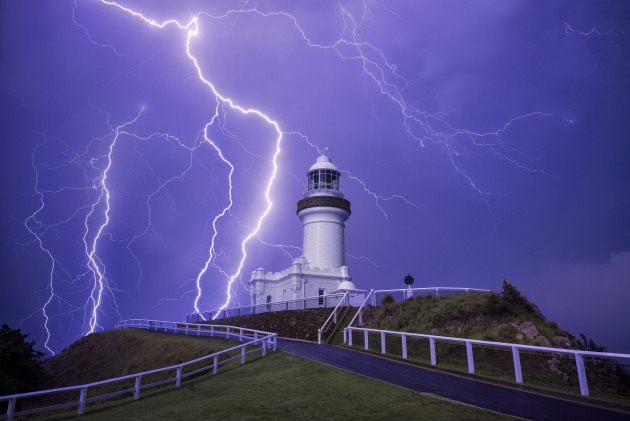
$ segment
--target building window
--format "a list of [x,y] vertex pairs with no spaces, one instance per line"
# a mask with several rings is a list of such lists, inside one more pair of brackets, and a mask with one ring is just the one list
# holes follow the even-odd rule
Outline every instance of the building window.
[[324,305],[324,298],[325,290],[321,288],[319,289],[319,293],[318,304],[320,305]]

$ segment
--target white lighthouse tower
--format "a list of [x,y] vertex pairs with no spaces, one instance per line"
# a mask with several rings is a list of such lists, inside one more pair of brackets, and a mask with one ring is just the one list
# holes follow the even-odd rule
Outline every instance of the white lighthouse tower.
[[345,199],[340,187],[340,172],[327,156],[321,155],[307,173],[308,185],[305,197],[297,203],[297,213],[303,224],[303,255],[310,267],[325,269],[339,268],[345,266],[345,247],[344,236],[345,222],[350,216],[350,202]]
[[303,254],[292,262],[290,267],[280,272],[268,272],[261,268],[253,271],[249,282],[250,286],[251,305],[278,303],[286,303],[287,308],[317,307],[326,304],[326,297],[330,294],[351,291],[356,298],[365,292],[356,288],[349,275],[349,270],[345,263],[345,242],[344,237],[345,223],[351,214],[349,201],[345,199],[340,187],[341,174],[328,156],[321,155],[307,172],[308,185],[304,197],[297,202],[297,214],[303,225]]

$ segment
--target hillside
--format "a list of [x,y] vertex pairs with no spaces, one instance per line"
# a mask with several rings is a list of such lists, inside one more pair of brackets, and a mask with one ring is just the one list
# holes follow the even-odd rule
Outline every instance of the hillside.
[[[605,352],[606,348],[581,334],[579,338],[560,328],[555,322],[547,320],[537,307],[508,282],[504,280],[502,292],[433,296],[429,295],[414,297],[402,302],[395,302],[390,295],[383,298],[381,307],[368,307],[363,315],[368,328],[401,331],[501,342],[515,343],[558,348]],[[526,384],[571,390],[575,390],[578,381],[574,357],[564,355],[521,351],[521,359]],[[630,397],[630,375],[627,368],[603,359],[596,360],[586,358],[588,382],[592,394]],[[478,374],[512,380],[513,366],[511,351],[507,349],[475,346],[475,367]],[[464,346],[437,341],[438,366],[460,370],[465,369],[466,355]],[[412,340],[409,345],[410,358],[426,364],[429,360],[427,340]],[[389,341],[387,352],[400,356],[400,341]],[[370,344],[376,350],[377,341],[375,337]]]
[[332,308],[313,308],[314,309],[280,311],[264,313],[246,316],[239,316],[209,321],[206,323],[213,324],[230,325],[276,333],[281,337],[317,341],[317,331],[323,324],[332,311]]
[[[509,342],[551,347],[578,349],[587,349],[575,336],[560,328],[555,322],[548,321],[538,309],[512,285],[504,281],[502,294],[493,292],[481,293],[433,296],[429,295],[414,297],[399,303],[394,302],[391,296],[384,296],[381,307],[369,307],[364,316],[367,325],[372,328],[423,333],[502,342]],[[595,351],[604,349],[590,341]]]
[[58,355],[43,362],[42,366],[44,374],[44,389],[82,384],[144,371],[171,365],[190,360],[233,346],[235,342],[218,339],[210,340],[204,338],[177,336],[134,329],[124,329],[91,334],[76,341]]

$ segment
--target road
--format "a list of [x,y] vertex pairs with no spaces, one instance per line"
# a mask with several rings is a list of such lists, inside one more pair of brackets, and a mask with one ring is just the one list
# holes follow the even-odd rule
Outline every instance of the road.
[[285,352],[355,373],[424,393],[429,393],[482,408],[531,420],[623,420],[630,421],[630,413],[624,413],[551,397],[544,396],[521,390],[486,383],[446,373],[418,367],[339,347],[311,343],[287,339],[278,339],[278,348]]

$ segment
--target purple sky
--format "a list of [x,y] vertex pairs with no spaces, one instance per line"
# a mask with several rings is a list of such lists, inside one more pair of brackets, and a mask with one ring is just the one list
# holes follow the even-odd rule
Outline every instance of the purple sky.
[[[243,238],[253,231],[266,206],[265,191],[273,166],[277,132],[262,116],[276,122],[282,132],[277,174],[269,191],[273,204],[257,235],[248,242],[241,278],[236,277],[235,296],[244,304],[250,302],[244,287],[252,269],[282,270],[301,252],[301,224],[294,211],[304,189],[305,173],[323,147],[343,171],[342,186],[353,212],[346,226],[347,262],[356,285],[363,288],[402,288],[404,275],[412,273],[418,286],[463,286],[498,290],[504,277],[517,286],[552,320],[575,334],[582,332],[613,351],[630,353],[630,150],[630,5],[625,1],[357,1],[296,3],[271,1],[243,6],[244,2],[120,2],[154,21],[177,19],[181,26],[156,27],[121,9],[98,1],[60,1],[4,0],[0,6],[2,87],[2,278],[0,294],[0,322],[22,327],[43,348],[46,338],[44,315],[48,315],[49,348],[57,352],[90,329],[97,272],[105,273],[105,285],[94,329],[110,328],[117,319],[134,317],[181,320],[194,309],[196,277],[209,257],[214,221],[230,203],[229,167],[203,135],[208,122],[207,137],[233,165],[231,209],[215,223],[214,265],[201,278],[200,310],[216,309],[226,301],[226,276],[237,272]],[[185,49],[189,29],[198,29],[189,46],[208,85],[203,83]],[[101,181],[104,175],[109,198],[108,222]],[[230,105],[260,111],[245,115]]]

